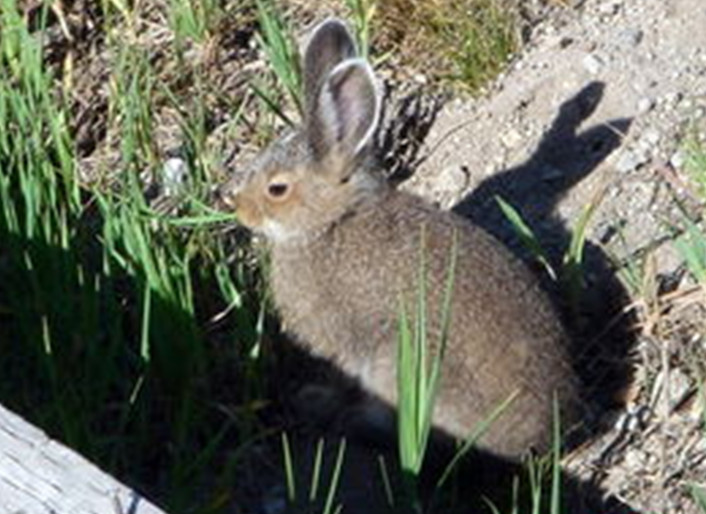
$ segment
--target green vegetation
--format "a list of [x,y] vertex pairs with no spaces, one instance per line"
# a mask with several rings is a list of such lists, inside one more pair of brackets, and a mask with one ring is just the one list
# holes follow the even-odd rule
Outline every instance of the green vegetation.
[[519,45],[518,34],[519,23],[513,3],[505,0],[443,0],[435,2],[412,2],[408,0],[390,0],[378,3],[376,26],[384,45],[404,62],[414,68],[422,63],[434,63],[433,68],[425,67],[424,73],[433,79],[458,89],[476,92],[494,78],[504,67]]
[[372,21],[376,12],[376,0],[345,0],[346,5],[351,14],[354,26],[357,45],[359,52],[362,57],[367,59],[369,55],[372,25]]
[[[302,75],[299,51],[291,28],[283,19],[281,15],[270,0],[256,0],[261,33],[256,35],[259,46],[263,49],[271,69],[277,79],[278,84],[286,93],[299,115],[302,115],[304,106]],[[264,91],[262,86],[253,84],[254,91],[265,101],[266,105],[290,125],[295,124],[286,115],[281,103],[270,93]]]
[[[703,292],[706,287],[706,230],[698,224],[685,215],[684,219],[685,229],[682,235],[677,238],[674,243],[689,272],[702,291],[701,301],[704,302]],[[692,136],[685,141],[684,145],[686,170],[691,180],[696,186],[696,193],[703,205],[706,200],[706,144],[698,140],[696,136]],[[690,490],[696,504],[702,513],[706,513],[706,490],[703,484],[691,484]],[[705,383],[703,377],[703,368],[699,368],[699,398],[703,415],[702,423],[706,428],[706,400]]]
[[[319,439],[313,457],[313,464],[307,495],[299,493],[299,485],[298,474],[293,463],[293,457],[287,433],[282,433],[282,448],[288,499],[289,503],[307,511],[325,514],[340,513],[344,506],[340,503],[334,508],[335,501],[346,452],[346,439],[340,439],[334,462],[329,477],[322,477],[325,457],[325,442],[323,438]],[[323,492],[322,479],[328,478],[328,486],[325,491],[325,498],[319,493]]]
[[571,238],[563,256],[561,269],[557,271],[551,264],[548,255],[535,234],[516,209],[500,197],[496,197],[499,206],[523,245],[529,253],[543,268],[551,279],[560,283],[569,308],[574,316],[578,315],[584,281],[582,264],[587,231],[589,223],[602,198],[603,191],[599,191],[585,207],[571,233]]
[[[421,506],[415,496],[415,488],[421,471],[431,429],[434,408],[440,376],[440,366],[444,356],[449,332],[451,307],[456,263],[456,246],[455,241],[449,259],[448,274],[443,304],[439,314],[440,323],[439,341],[429,341],[429,329],[427,301],[427,290],[426,247],[425,234],[423,228],[420,237],[420,267],[418,288],[415,313],[409,316],[404,300],[400,303],[397,374],[398,390],[398,411],[397,415],[399,455],[401,467],[405,480],[407,501],[415,511],[421,511]],[[427,354],[433,348],[437,349],[433,357]]]
[[[676,239],[674,243],[685,264],[697,283],[704,287],[706,286],[706,232],[699,224],[692,220],[685,214],[683,218],[684,224],[684,233]],[[695,193],[701,202],[706,202],[706,145],[698,141],[697,137],[693,136],[686,140],[684,144],[685,160],[685,167],[689,177],[695,186]]]
[[[143,194],[141,171],[161,172],[161,164],[152,136],[155,122],[152,114],[157,80],[144,53],[127,46],[119,48],[111,75],[110,125],[120,149],[118,168],[100,170],[104,175],[91,187],[81,181],[69,122],[70,112],[53,93],[53,79],[44,62],[41,39],[30,33],[13,0],[3,0],[0,75],[0,124],[5,127],[0,136],[0,240],[4,241],[0,255],[0,367],[3,371],[0,400],[122,478],[160,490],[166,505],[176,510],[193,508],[208,468],[215,495],[231,487],[233,463],[226,459],[224,441],[242,433],[244,422],[218,412],[219,382],[208,378],[228,366],[247,368],[247,352],[258,336],[240,270],[234,276],[223,272],[225,245],[205,225],[215,219],[204,207],[203,193],[209,189],[207,170],[198,170],[199,159],[191,161],[193,179],[201,181],[190,190],[191,198],[184,202],[184,217],[202,220],[187,229],[174,225],[170,217],[152,211]],[[208,316],[228,308],[241,323],[231,323],[220,333],[221,344],[207,344]],[[257,387],[244,374],[240,391],[232,395],[247,410]],[[221,298],[208,291],[229,291]],[[42,23],[46,23],[48,8],[43,8]],[[195,139],[185,129],[185,140]]]

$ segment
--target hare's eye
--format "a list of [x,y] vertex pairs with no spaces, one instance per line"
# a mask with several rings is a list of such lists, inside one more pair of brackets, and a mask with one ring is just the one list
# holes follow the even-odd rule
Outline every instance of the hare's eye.
[[285,183],[274,182],[268,185],[267,191],[270,196],[274,198],[283,198],[287,193],[289,189],[289,185]]

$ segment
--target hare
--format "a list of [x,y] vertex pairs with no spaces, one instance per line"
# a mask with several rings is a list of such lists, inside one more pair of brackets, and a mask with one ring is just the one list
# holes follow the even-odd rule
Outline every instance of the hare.
[[421,255],[426,263],[426,291],[431,339],[438,335],[451,252],[457,253],[448,339],[434,415],[434,426],[452,436],[463,438],[513,394],[514,400],[477,445],[501,456],[518,457],[529,448],[544,449],[551,437],[555,392],[564,406],[574,399],[576,387],[566,353],[567,336],[550,303],[530,271],[490,235],[464,218],[435,208],[418,197],[390,187],[376,168],[370,146],[379,121],[381,99],[370,64],[358,57],[353,39],[342,22],[331,18],[315,28],[303,55],[305,110],[303,125],[272,144],[256,159],[244,176],[236,175],[220,187],[221,205],[235,212],[240,223],[266,237],[271,255],[270,280],[274,301],[286,330],[315,354],[327,358],[359,382],[363,389],[394,407],[397,395],[397,335],[402,301],[413,311],[419,292]]

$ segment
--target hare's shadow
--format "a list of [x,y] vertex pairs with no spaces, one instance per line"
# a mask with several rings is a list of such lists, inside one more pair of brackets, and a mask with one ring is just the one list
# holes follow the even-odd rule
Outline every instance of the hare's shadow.
[[[557,203],[569,189],[592,172],[621,142],[633,120],[625,118],[615,119],[579,132],[579,127],[594,111],[603,96],[604,83],[591,82],[563,104],[549,131],[545,135],[531,158],[520,165],[487,179],[458,203],[453,210],[485,228],[523,260],[533,261],[497,204],[496,197],[501,197],[519,211],[546,250],[555,269],[561,269],[562,256],[570,244],[573,229],[555,214]],[[572,333],[572,363],[582,382],[584,396],[599,412],[613,407],[629,381],[628,353],[632,345],[630,333],[631,319],[621,314],[629,301],[627,293],[615,274],[609,257],[598,245],[586,240],[581,271],[583,282],[579,297],[568,302],[566,286],[549,280],[546,274],[542,275],[543,282]]]

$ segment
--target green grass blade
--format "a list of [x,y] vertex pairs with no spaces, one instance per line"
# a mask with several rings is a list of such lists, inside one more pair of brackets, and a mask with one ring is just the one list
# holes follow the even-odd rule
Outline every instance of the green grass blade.
[[382,479],[384,490],[388,506],[392,508],[395,506],[394,496],[388,471],[384,456],[382,455],[378,455],[378,463],[379,467],[380,475]]
[[554,269],[551,265],[545,252],[535,234],[526,223],[516,209],[499,196],[495,195],[495,199],[504,215],[509,222],[522,243],[531,254],[544,268],[552,280],[557,280],[557,275]]
[[265,91],[262,87],[257,85],[254,83],[249,83],[252,90],[265,104],[272,112],[285,122],[288,126],[292,127],[296,124],[287,116],[270,94]]
[[673,242],[678,252],[686,264],[689,271],[700,284],[706,285],[706,234],[692,221],[685,216],[684,221],[686,225],[686,229],[684,233]]
[[343,467],[344,458],[346,450],[346,440],[344,437],[340,442],[333,470],[333,472],[329,486],[325,504],[321,514],[331,514],[331,511],[337,490],[341,472]]
[[318,494],[318,490],[320,482],[321,470],[323,456],[325,443],[323,438],[320,438],[317,444],[315,455],[315,458],[310,486],[309,502],[312,502],[316,500]]
[[285,470],[285,474],[287,489],[287,494],[288,500],[292,503],[296,501],[296,484],[291,450],[288,437],[285,431],[281,433],[281,440]]
[[698,507],[702,513],[706,513],[706,489],[702,487],[697,486],[693,485],[695,486],[691,486],[691,492],[692,496]]
[[553,404],[553,439],[551,455],[551,474],[552,472],[550,514],[561,514],[561,467],[560,463],[561,441],[561,431],[559,403],[555,393]]
[[300,67],[300,59],[297,45],[293,38],[291,29],[283,20],[271,0],[256,0],[260,33],[256,35],[256,39],[268,58],[271,68],[293,102],[298,112],[303,114],[303,102],[302,79]]
[[471,448],[487,431],[492,425],[511,405],[518,396],[519,391],[516,391],[494,409],[484,420],[477,425],[465,440],[462,446],[456,453],[451,461],[447,466],[437,482],[436,489],[439,491],[450,477],[452,472],[461,459]]

